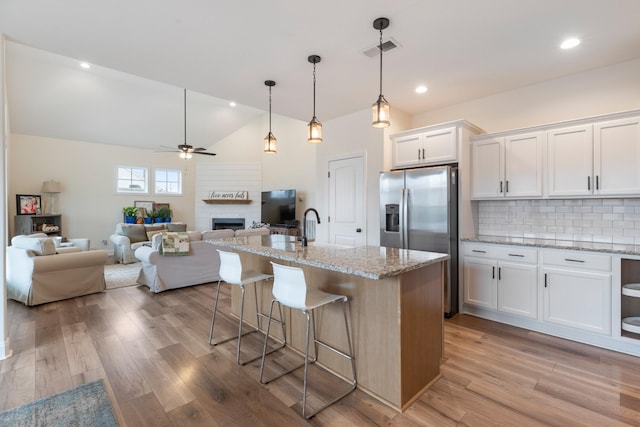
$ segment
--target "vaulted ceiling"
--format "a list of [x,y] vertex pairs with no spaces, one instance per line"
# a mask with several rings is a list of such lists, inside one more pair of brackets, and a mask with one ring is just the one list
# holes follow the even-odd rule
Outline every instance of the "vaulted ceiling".
[[[393,108],[414,114],[640,57],[639,0],[361,0],[337,1],[265,0],[179,2],[172,0],[89,2],[81,0],[1,0],[0,5],[0,31],[10,40],[6,61],[11,128],[13,132],[150,148],[183,142],[183,88],[187,88],[187,137],[191,144],[207,147],[265,112],[268,106],[265,79],[274,79],[278,84],[273,89],[273,112],[307,122],[312,116],[312,66],[306,59],[312,53],[323,57],[317,68],[317,116],[321,122],[369,107],[378,96],[379,57],[363,53],[378,44],[379,33],[371,26],[375,17],[389,17],[390,25],[383,33],[385,41],[391,39],[399,46],[383,55],[383,92]],[[581,37],[582,45],[570,51],[560,50],[559,43],[568,36]],[[430,88],[425,94],[416,94],[414,90],[420,83]],[[78,67],[79,60],[93,64],[89,71]]]

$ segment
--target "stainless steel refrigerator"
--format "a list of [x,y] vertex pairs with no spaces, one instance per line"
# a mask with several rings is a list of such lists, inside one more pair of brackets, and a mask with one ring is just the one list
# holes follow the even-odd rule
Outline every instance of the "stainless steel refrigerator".
[[443,166],[399,171],[386,172],[380,173],[380,213],[381,217],[380,240],[381,246],[419,250],[450,254],[450,259],[447,264],[444,287],[444,316],[449,317],[458,312],[458,248],[457,167]]

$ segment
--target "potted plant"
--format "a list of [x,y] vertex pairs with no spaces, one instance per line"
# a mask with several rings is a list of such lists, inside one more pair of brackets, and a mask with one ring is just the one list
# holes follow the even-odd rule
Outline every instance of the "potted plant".
[[163,206],[156,210],[155,214],[156,218],[161,219],[156,222],[170,222],[172,213],[170,209],[166,207]]
[[123,213],[125,217],[125,223],[135,223],[136,221],[137,216],[138,212],[138,208],[134,207],[126,207],[124,208],[123,209]]
[[149,224],[153,223],[154,215],[154,214],[153,210],[147,209],[145,209],[145,212],[146,216],[144,220],[145,224]]

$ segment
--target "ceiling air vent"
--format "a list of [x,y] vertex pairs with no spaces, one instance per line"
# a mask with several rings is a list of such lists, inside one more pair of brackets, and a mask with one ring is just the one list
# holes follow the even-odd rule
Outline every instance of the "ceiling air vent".
[[[383,53],[399,47],[399,44],[392,38],[382,43],[382,49]],[[375,57],[379,55],[379,45],[375,45],[375,46],[367,49],[362,52],[369,57]]]

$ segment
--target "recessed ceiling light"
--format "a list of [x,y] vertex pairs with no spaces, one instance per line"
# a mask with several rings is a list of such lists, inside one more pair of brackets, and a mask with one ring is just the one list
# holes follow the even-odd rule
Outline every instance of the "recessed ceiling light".
[[428,89],[427,87],[423,85],[420,85],[416,87],[415,92],[419,94],[425,93],[429,90]]
[[237,105],[236,102],[232,101],[228,104],[232,107],[235,107]]
[[86,69],[90,69],[90,67],[91,67],[89,63],[85,62],[81,62],[80,65],[82,68]]
[[560,48],[563,49],[569,49],[573,48],[577,46],[581,43],[581,40],[577,38],[568,38],[561,43]]

